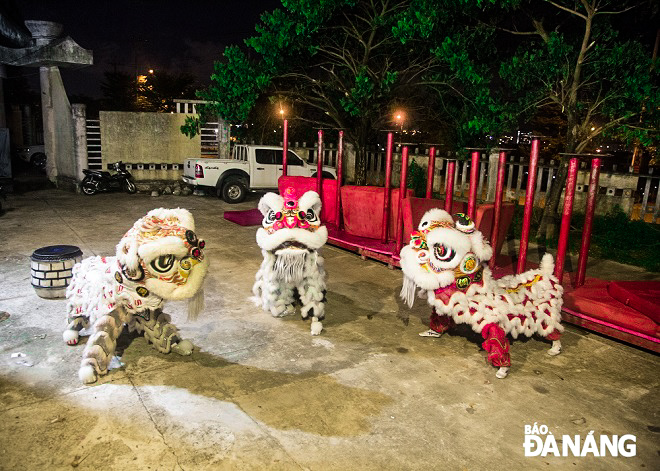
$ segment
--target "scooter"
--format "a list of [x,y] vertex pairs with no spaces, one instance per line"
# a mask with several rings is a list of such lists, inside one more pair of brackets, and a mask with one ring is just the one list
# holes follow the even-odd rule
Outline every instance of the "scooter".
[[121,161],[112,164],[113,169],[116,173],[112,174],[106,171],[102,171],[83,169],[85,176],[81,183],[82,192],[87,195],[93,195],[99,192],[114,191],[125,191],[130,194],[136,193],[137,189],[132,179],[132,175],[125,168]]

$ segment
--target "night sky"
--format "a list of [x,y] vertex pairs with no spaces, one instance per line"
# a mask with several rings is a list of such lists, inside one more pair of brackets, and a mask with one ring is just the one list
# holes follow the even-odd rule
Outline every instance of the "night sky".
[[[62,76],[69,95],[85,95],[97,98],[101,97],[100,86],[104,72],[115,70],[135,74],[144,74],[151,68],[171,73],[188,72],[197,77],[200,85],[208,85],[214,61],[218,59],[226,45],[242,43],[244,39],[253,35],[261,13],[280,7],[280,0],[193,0],[189,1],[145,0],[14,0],[15,7],[24,19],[47,20],[63,23],[65,35],[71,36],[81,47],[93,50],[94,66],[75,70],[62,69]],[[38,91],[38,70],[25,68],[24,73],[34,88]]]

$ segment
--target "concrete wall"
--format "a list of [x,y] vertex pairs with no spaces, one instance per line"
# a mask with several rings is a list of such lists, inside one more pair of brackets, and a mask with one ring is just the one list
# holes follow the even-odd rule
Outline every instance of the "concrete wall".
[[107,112],[101,111],[100,118],[103,169],[107,169],[107,164],[119,161],[130,164],[129,168],[136,181],[150,181],[179,180],[182,173],[182,165],[185,159],[199,157],[200,153],[200,137],[189,138],[180,132],[180,128],[184,123],[187,114],[120,112]]
[[42,111],[44,127],[44,141],[47,157],[46,171],[50,180],[65,188],[74,187],[78,178],[79,171],[77,162],[75,158],[74,133],[74,122],[71,106],[66,93],[58,67],[52,66],[41,66],[40,75],[42,103]]

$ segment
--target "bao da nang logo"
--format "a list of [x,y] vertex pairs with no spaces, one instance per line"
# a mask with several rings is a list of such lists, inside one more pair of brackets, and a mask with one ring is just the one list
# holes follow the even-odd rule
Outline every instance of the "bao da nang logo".
[[534,425],[524,425],[525,438],[523,443],[524,453],[526,457],[540,456],[545,457],[549,455],[559,457],[585,457],[589,456],[598,457],[612,456],[631,457],[636,456],[636,436],[629,434],[621,435],[604,435],[596,436],[592,430],[586,436],[574,435],[562,435],[558,440],[546,425],[538,425],[535,421]]

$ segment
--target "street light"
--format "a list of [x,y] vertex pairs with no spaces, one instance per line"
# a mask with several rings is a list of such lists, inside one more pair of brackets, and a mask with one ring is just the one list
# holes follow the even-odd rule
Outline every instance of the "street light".
[[400,128],[400,139],[399,146],[401,146],[402,140],[403,128],[404,118],[405,120],[405,115],[402,111],[398,110],[400,111],[396,111],[394,115],[395,121],[399,126]]

